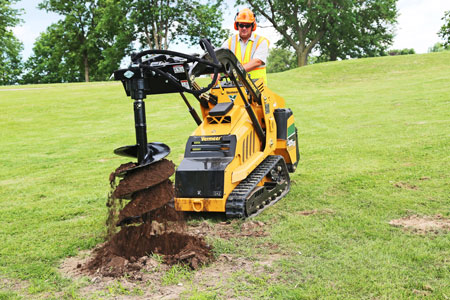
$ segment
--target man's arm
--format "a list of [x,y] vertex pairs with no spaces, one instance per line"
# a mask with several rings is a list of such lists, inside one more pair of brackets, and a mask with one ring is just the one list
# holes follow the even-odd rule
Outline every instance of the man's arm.
[[261,66],[265,65],[268,56],[269,50],[269,45],[268,40],[266,40],[261,43],[256,50],[251,59],[248,63],[244,65],[244,69],[248,72],[253,70]]
[[257,58],[253,58],[247,63],[243,65],[244,68],[246,72],[249,72],[263,65],[264,64],[262,60]]

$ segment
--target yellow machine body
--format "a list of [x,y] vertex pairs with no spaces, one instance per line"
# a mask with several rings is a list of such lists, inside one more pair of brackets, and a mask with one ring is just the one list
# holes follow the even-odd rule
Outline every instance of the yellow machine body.
[[[210,96],[218,101],[216,105],[208,103],[208,107],[201,106],[202,122],[191,136],[199,138],[199,153],[202,142],[209,143],[217,141],[222,150],[226,150],[227,145],[220,145],[220,140],[225,136],[236,136],[234,155],[226,166],[223,173],[223,194],[219,197],[180,197],[176,192],[175,203],[175,208],[180,211],[211,212],[225,212],[227,199],[240,182],[246,178],[268,157],[272,155],[282,156],[290,171],[294,171],[299,159],[297,140],[297,133],[292,112],[286,113],[286,107],[284,99],[265,86],[262,79],[258,79],[254,84],[261,93],[261,104],[251,100],[248,93],[239,93],[238,88],[230,82],[219,82],[210,92]],[[256,131],[245,105],[246,101],[250,105],[265,134],[265,140],[261,140]],[[220,104],[226,108],[218,113],[214,113],[213,107]],[[256,184],[261,187],[265,182],[271,180],[265,178]],[[283,113],[283,118],[276,118],[276,113]],[[208,164],[207,156],[203,161]],[[192,150],[196,152],[194,143]],[[177,187],[178,174],[175,182]],[[245,97],[245,102],[241,95]]]
[[[144,99],[150,95],[173,93],[179,93],[185,102],[194,120],[199,125],[187,141],[184,156],[175,173],[175,190],[174,205],[178,211],[211,212],[225,212],[227,218],[243,218],[255,215],[282,198],[290,190],[290,179],[289,172],[294,172],[299,159],[298,136],[292,111],[286,107],[284,99],[269,89],[262,78],[253,80],[230,49],[220,48],[214,49],[208,40],[201,39],[200,44],[205,51],[202,56],[192,55],[166,50],[146,50],[131,56],[132,62],[128,68],[115,71],[114,78],[121,81],[127,95],[133,99],[136,140],[136,144],[121,147],[114,150],[117,155],[137,158],[137,164],[132,168],[125,170],[124,174],[131,173],[161,160],[170,153],[170,148],[161,142],[147,142],[145,107]],[[185,98],[184,91],[193,94],[199,102],[201,111],[201,118]],[[202,88],[194,80],[204,75],[212,75],[211,83]],[[223,74],[221,80],[217,81],[219,73]]]

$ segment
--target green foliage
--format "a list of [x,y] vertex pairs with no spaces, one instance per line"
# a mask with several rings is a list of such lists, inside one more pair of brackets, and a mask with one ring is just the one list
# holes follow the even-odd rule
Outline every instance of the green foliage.
[[8,32],[8,27],[16,25],[20,22],[20,19],[17,19],[18,14],[19,16],[19,11],[16,9],[14,9],[10,6],[18,1],[16,0],[3,0],[1,1],[0,2],[0,34],[3,35],[7,30]]
[[330,15],[326,25],[328,28],[316,48],[321,54],[322,60],[326,61],[328,60],[335,61],[339,59],[381,56],[386,55],[386,49],[393,43],[393,31],[397,16],[396,0],[367,0],[363,1],[353,0],[340,0],[334,2],[335,7],[340,7],[340,11],[335,11]]
[[112,0],[74,1],[64,0],[60,1],[52,0],[45,0],[38,6],[42,9],[60,14],[64,19],[52,25],[38,38],[33,49],[34,53],[26,63],[27,73],[24,77],[24,83],[38,83],[101,80],[105,80],[109,78],[113,71],[117,69],[127,50],[131,48],[132,35],[131,26],[124,16],[129,12],[124,0]]
[[32,55],[26,63],[26,72],[23,78],[22,83],[50,83],[106,80],[119,65],[124,56],[133,49],[132,41],[140,40],[142,47],[146,45],[154,49],[167,49],[170,42],[185,42],[189,44],[196,44],[201,37],[209,37],[216,46],[227,36],[227,31],[220,28],[223,17],[221,13],[222,0],[211,3],[203,4],[198,1],[188,1],[184,0],[172,1],[150,0],[93,0],[89,1],[45,0],[38,7],[59,14],[64,18],[46,29],[35,42]]
[[444,41],[444,45],[446,46],[450,46],[450,11],[446,11],[443,18],[441,19],[444,21],[444,25],[443,25],[438,33],[438,34]]
[[205,4],[196,0],[192,1],[184,0],[127,0],[130,10],[130,20],[136,27],[136,34],[140,36],[141,46],[145,45],[151,49],[168,49],[171,42],[178,42],[182,41],[191,44],[197,44],[200,38],[210,38],[213,44],[219,45],[227,35],[227,32],[220,27],[223,19],[222,10],[222,6],[223,0],[209,1]]
[[109,78],[113,71],[117,69],[123,57],[131,51],[132,47],[131,43],[135,40],[135,35],[133,31],[134,26],[129,19],[124,17],[129,11],[126,0],[103,0],[104,2],[99,5],[99,11],[98,13],[100,16],[98,24],[95,29],[96,31],[96,44],[100,51],[101,51],[98,66],[98,72],[102,76],[96,76],[97,80],[104,80]]
[[434,44],[432,47],[428,48],[428,51],[429,53],[434,52],[440,52],[450,50],[450,45],[448,45],[446,46],[441,43],[437,42],[439,43]]
[[267,72],[270,73],[282,72],[297,67],[296,54],[286,49],[280,48],[275,47],[275,48],[270,49],[269,58],[268,56]]
[[46,31],[40,34],[34,44],[33,53],[25,63],[25,73],[22,80],[23,83],[47,83],[70,82],[83,81],[81,65],[79,65],[76,52],[72,52],[68,49],[67,44],[62,42],[66,39],[66,35],[63,22],[61,21],[48,27]]
[[22,72],[22,64],[20,52],[23,50],[23,46],[21,42],[15,37],[11,31],[7,31],[3,36],[0,36],[0,85],[8,85],[12,84],[17,83]]
[[217,2],[211,1],[211,4],[202,4],[197,1],[188,1],[187,11],[189,14],[184,22],[183,26],[178,26],[177,31],[179,38],[179,40],[187,43],[191,45],[195,45],[199,43],[200,38],[208,38],[214,46],[220,47],[224,39],[230,35],[229,30],[221,28],[223,20],[223,0],[214,0]]
[[22,71],[22,64],[20,52],[23,50],[23,45],[14,35],[11,29],[22,21],[19,17],[22,11],[12,8],[11,5],[17,1],[11,0],[1,0],[0,3],[0,85],[6,85],[13,84],[17,82]]
[[415,50],[412,48],[406,48],[402,49],[393,49],[389,50],[387,54],[391,56],[402,55],[404,55],[415,54]]
[[267,19],[281,35],[282,39],[278,42],[278,46],[285,48],[292,47],[297,55],[298,66],[303,66],[307,64],[309,56],[313,49],[317,49],[322,57],[322,61],[329,60],[344,59],[352,57],[380,56],[393,41],[392,27],[396,22],[397,13],[396,4],[397,0],[335,0],[331,1],[289,0],[275,0],[271,1],[259,0],[237,0],[238,4],[249,4],[255,12]]

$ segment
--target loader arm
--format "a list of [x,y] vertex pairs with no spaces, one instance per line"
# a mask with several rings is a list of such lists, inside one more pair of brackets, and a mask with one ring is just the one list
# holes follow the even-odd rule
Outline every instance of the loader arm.
[[[221,65],[220,71],[226,74],[234,83],[240,95],[244,102],[246,110],[252,122],[256,132],[260,140],[263,141],[263,148],[265,147],[266,141],[266,135],[263,130],[261,125],[256,116],[249,102],[244,95],[239,83],[242,83],[250,95],[249,100],[257,103],[261,105],[261,93],[236,57],[233,52],[228,49],[220,48],[214,51],[215,57]],[[199,75],[215,73],[210,65],[199,62],[195,62],[190,71],[189,76],[192,80]],[[206,53],[202,58],[208,61],[212,59],[209,53]]]
[[[239,80],[245,87],[249,91],[251,98],[258,103],[261,104],[261,93],[258,89],[232,51],[224,48],[220,48],[215,51],[215,55],[222,67],[218,70],[224,73],[228,76],[233,79],[233,77]],[[196,62],[192,68],[190,72],[190,77],[194,76],[197,77],[204,74],[214,74],[214,69],[210,65],[204,64],[200,62]],[[203,58],[206,60],[210,60],[212,59],[208,53],[206,53]]]
[[[292,111],[286,107],[284,99],[265,86],[262,79],[252,79],[230,49],[220,48],[215,50],[207,40],[202,40],[201,44],[206,53],[202,55],[191,55],[165,50],[147,50],[132,56],[132,62],[128,68],[115,71],[114,78],[121,81],[127,95],[134,100],[136,145],[124,146],[115,150],[118,155],[137,157],[137,164],[118,176],[131,176],[139,175],[152,168],[151,164],[161,161],[171,150],[166,144],[154,142],[147,144],[147,132],[144,99],[150,95],[173,93],[180,94],[198,126],[187,141],[183,160],[178,165],[175,175],[175,185],[174,206],[177,211],[193,211],[224,212],[228,218],[241,218],[256,215],[283,197],[290,190],[290,181],[289,172],[294,172],[299,158],[298,151],[297,132]],[[193,94],[200,103],[201,119],[185,96],[184,91]],[[214,74],[206,87],[202,88],[195,80],[198,76]],[[217,80],[219,72],[225,74],[219,82]],[[131,215],[132,219],[142,217]]]

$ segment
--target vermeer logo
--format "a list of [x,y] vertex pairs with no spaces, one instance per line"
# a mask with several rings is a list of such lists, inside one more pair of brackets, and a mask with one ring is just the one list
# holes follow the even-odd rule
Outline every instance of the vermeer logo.
[[221,139],[221,137],[201,137],[201,141],[220,141]]
[[238,95],[228,95],[229,98],[231,102],[234,102],[237,96]]

